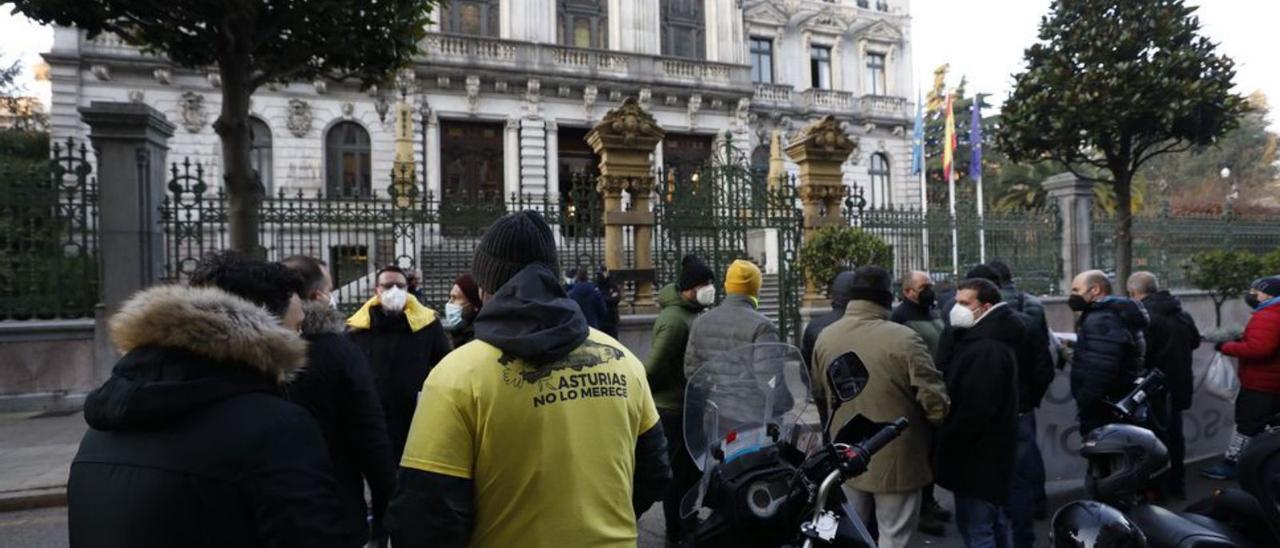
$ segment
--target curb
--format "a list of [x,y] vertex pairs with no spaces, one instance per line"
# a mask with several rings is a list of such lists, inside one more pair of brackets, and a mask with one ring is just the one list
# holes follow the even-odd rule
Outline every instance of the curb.
[[27,489],[23,490],[0,492],[0,512],[10,512],[62,506],[67,504],[67,491],[66,486]]

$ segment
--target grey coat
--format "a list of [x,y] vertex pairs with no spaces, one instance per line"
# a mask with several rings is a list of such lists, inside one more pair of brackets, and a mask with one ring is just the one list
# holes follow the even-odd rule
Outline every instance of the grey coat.
[[702,366],[720,353],[736,349],[743,346],[758,343],[779,342],[778,332],[771,320],[758,312],[751,298],[743,295],[728,295],[720,305],[703,314],[695,320],[691,327],[684,360],[684,367],[686,378],[690,377]]

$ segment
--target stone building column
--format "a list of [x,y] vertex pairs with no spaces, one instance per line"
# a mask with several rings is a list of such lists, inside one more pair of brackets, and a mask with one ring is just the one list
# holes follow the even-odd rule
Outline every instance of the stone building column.
[[554,198],[559,196],[560,192],[560,181],[558,155],[558,123],[553,119],[546,119],[546,169],[547,193]]
[[1094,268],[1091,243],[1092,231],[1093,183],[1079,178],[1070,173],[1060,173],[1046,179],[1042,184],[1048,195],[1048,199],[1057,206],[1061,221],[1061,246],[1062,267],[1060,288],[1064,289],[1069,288],[1073,277],[1080,272]]
[[540,43],[553,43],[557,42],[556,0],[500,0],[499,25],[504,30],[503,38]]
[[657,55],[661,54],[660,13],[660,0],[608,0],[608,27],[609,49],[634,53]]
[[165,195],[168,142],[175,128],[162,113],[142,103],[95,102],[79,109],[82,119],[90,128],[89,137],[97,159],[98,199],[98,232],[101,287],[95,329],[94,367],[96,380],[106,378],[118,357],[106,333],[107,321],[131,295],[161,281],[164,276],[164,240],[159,210]]
[[434,110],[428,112],[425,120],[426,134],[425,138],[426,154],[424,160],[425,170],[425,190],[437,201],[441,198],[442,192],[441,178],[440,133],[440,127],[438,118]]
[[545,194],[549,188],[547,176],[548,172],[547,141],[544,119],[526,117],[520,120],[519,143],[519,159],[520,171],[518,183],[518,187],[521,194],[531,194],[537,196]]
[[[651,313],[657,310],[653,289],[654,277],[652,246],[654,215],[649,206],[653,185],[652,153],[665,134],[652,115],[642,109],[635,97],[628,97],[620,106],[610,111],[587,135],[587,142],[601,159],[598,190],[604,196],[605,252],[606,266],[622,280],[633,282],[636,288],[632,304],[634,313]],[[634,226],[634,268],[624,269],[623,229],[627,226]],[[632,205],[629,211],[622,211],[622,194],[629,191]]]
[[503,200],[520,191],[520,145],[519,132],[520,122],[518,117],[509,117],[506,123],[504,135],[504,183]]
[[705,25],[706,56],[708,60],[724,63],[745,64],[747,60],[745,49],[747,41],[745,36],[743,14],[740,0],[706,0],[704,13]]
[[[834,116],[829,115],[803,129],[786,147],[787,154],[799,167],[799,184],[798,191],[804,207],[804,242],[808,243],[818,229],[829,226],[845,226],[840,204],[845,194],[842,166],[858,146],[844,133]],[[806,272],[805,306],[818,306],[823,302],[817,280],[813,279],[810,273]]]

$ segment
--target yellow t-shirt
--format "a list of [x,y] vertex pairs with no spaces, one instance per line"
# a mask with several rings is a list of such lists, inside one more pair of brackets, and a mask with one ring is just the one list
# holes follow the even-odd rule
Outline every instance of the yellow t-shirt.
[[562,360],[536,371],[481,340],[470,343],[449,354],[429,375],[418,403],[401,466],[474,480],[475,516],[471,547],[635,546],[637,541],[636,517],[631,503],[636,439],[659,421],[642,363],[616,340],[592,329],[589,339]]

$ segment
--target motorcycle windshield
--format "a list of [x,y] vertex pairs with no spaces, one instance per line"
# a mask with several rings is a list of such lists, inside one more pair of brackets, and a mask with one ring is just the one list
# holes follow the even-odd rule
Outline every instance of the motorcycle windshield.
[[694,462],[704,472],[716,461],[726,462],[783,441],[793,440],[796,426],[808,407],[810,392],[808,373],[800,350],[791,345],[779,343],[760,343],[741,347],[721,354],[698,369],[688,380],[685,397],[684,418],[684,433],[687,447]]

